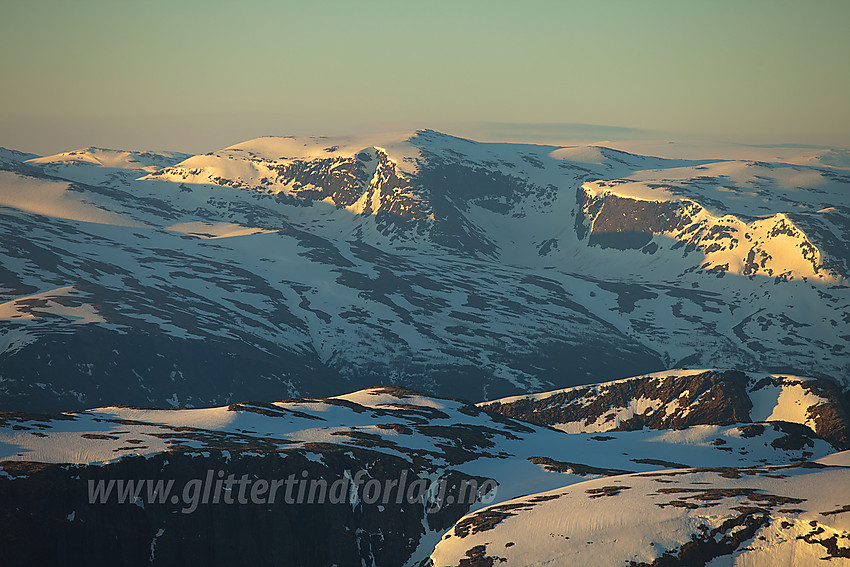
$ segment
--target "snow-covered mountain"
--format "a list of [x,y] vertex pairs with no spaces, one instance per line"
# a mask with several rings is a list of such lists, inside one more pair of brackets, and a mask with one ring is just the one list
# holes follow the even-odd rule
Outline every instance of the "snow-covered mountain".
[[260,138],[204,155],[87,149],[39,158],[6,150],[0,169],[0,408],[59,411],[115,403],[191,407],[297,395],[326,396],[378,384],[394,384],[441,395],[491,399],[676,368],[722,367],[825,378],[845,386],[850,365],[849,171],[812,158],[805,163],[670,159],[632,154],[600,146],[565,147],[481,143],[427,131],[342,138]]
[[560,565],[651,566],[744,565],[756,567],[834,565],[850,564],[850,520],[846,491],[836,492],[836,488],[850,484],[850,454],[844,452],[819,462],[757,467],[693,469],[636,474],[582,482],[565,488],[516,499],[481,510],[458,521],[436,547],[427,565]]
[[[760,414],[728,422],[724,416],[676,428],[571,432],[509,418],[484,406],[382,386],[330,398],[240,403],[217,408],[171,410],[118,407],[52,414],[0,413],[0,534],[5,560],[15,564],[42,564],[66,559],[83,565],[107,556],[123,564],[179,564],[189,557],[204,564],[270,563],[286,556],[288,563],[316,565],[486,565],[487,558],[509,558],[509,564],[532,565],[553,561],[572,566],[586,553],[597,553],[593,566],[649,562],[668,555],[677,559],[660,565],[694,565],[696,557],[755,554],[761,558],[848,556],[850,547],[846,518],[850,461],[836,446],[790,415],[809,415],[824,402],[793,384],[807,379],[788,377],[772,413],[766,396]],[[345,485],[338,500],[308,497],[308,482]],[[612,403],[609,384],[583,396],[587,406]],[[269,502],[269,482],[291,477],[294,486]],[[228,478],[267,484],[262,492],[223,483]],[[654,388],[655,376],[631,379]],[[368,485],[373,482],[387,492],[369,493]],[[699,412],[701,402],[681,398]],[[421,499],[411,487],[418,481]]]

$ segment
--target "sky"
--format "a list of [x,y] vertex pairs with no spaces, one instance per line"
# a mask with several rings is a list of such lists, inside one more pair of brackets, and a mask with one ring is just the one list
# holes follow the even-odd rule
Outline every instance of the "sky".
[[634,136],[703,137],[752,144],[808,144],[850,148],[850,1],[846,0],[661,0],[523,1],[509,0],[347,1],[83,0],[0,0],[0,146],[44,155],[89,146],[207,152],[263,135],[342,135],[369,131],[427,128],[484,139],[507,139]]

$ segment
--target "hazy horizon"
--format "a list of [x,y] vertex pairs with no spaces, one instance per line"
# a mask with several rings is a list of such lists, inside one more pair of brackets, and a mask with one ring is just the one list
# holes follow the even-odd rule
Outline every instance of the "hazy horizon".
[[850,72],[846,63],[850,39],[844,28],[850,16],[850,3],[830,0],[813,3],[757,0],[746,2],[681,3],[658,0],[646,2],[537,2],[520,6],[511,2],[355,3],[246,2],[241,4],[157,1],[135,4],[91,0],[75,3],[48,1],[10,4],[4,8],[0,57],[5,86],[0,111],[0,146],[44,155],[88,146],[206,152],[263,135],[335,135],[385,129],[432,128],[463,136],[521,140],[535,132],[546,141],[573,138],[597,139],[597,133],[678,139],[697,138],[748,144],[798,144],[850,148]]

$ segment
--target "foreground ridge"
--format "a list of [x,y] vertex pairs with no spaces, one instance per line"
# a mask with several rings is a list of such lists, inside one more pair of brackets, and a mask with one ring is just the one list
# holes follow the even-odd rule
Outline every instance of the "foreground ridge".
[[[462,400],[432,397],[399,388],[377,387],[333,397],[242,403],[207,409],[155,409],[111,407],[59,414],[0,413],[0,510],[0,532],[7,541],[28,541],[28,545],[7,546],[12,560],[29,563],[70,555],[82,562],[107,553],[129,564],[174,564],[188,552],[214,564],[242,559],[265,562],[285,551],[295,561],[344,565],[416,565],[429,560],[436,566],[502,557],[518,563],[567,558],[616,537],[618,542],[598,564],[616,564],[622,560],[648,563],[670,555],[685,566],[698,557],[745,553],[747,540],[766,535],[754,549],[770,558],[817,551],[840,559],[849,547],[842,512],[850,507],[840,490],[850,469],[845,456],[811,428],[816,422],[794,423],[786,410],[789,403],[804,417],[832,401],[812,395],[818,380],[784,377],[754,391],[782,390],[770,416],[759,422],[769,405],[732,424],[719,414],[716,422],[665,429],[616,430],[567,433],[548,426],[519,421]],[[612,386],[637,382],[664,383],[661,374],[585,387],[585,405],[611,404]],[[739,372],[707,371],[678,378],[740,380]],[[200,533],[254,534],[211,546]],[[659,522],[633,522],[622,514],[624,505],[631,514],[647,514]],[[334,546],[302,545],[338,533]],[[746,385],[770,379],[757,375],[743,375]],[[70,542],[54,530],[75,534]],[[660,516],[644,508],[659,507]]]

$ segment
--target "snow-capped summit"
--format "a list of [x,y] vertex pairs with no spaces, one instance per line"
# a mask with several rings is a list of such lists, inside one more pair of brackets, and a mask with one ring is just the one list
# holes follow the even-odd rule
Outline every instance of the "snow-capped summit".
[[88,164],[106,168],[121,169],[128,169],[144,171],[154,171],[172,164],[189,156],[185,154],[174,152],[161,152],[139,151],[116,150],[92,147],[41,157],[35,157],[28,160],[29,164],[45,166],[74,165]]
[[175,152],[132,151],[89,147],[48,156],[36,157],[26,160],[24,164],[30,172],[41,172],[52,176],[95,185],[112,185],[125,186],[131,181],[146,173],[153,172],[190,157],[186,154]]

